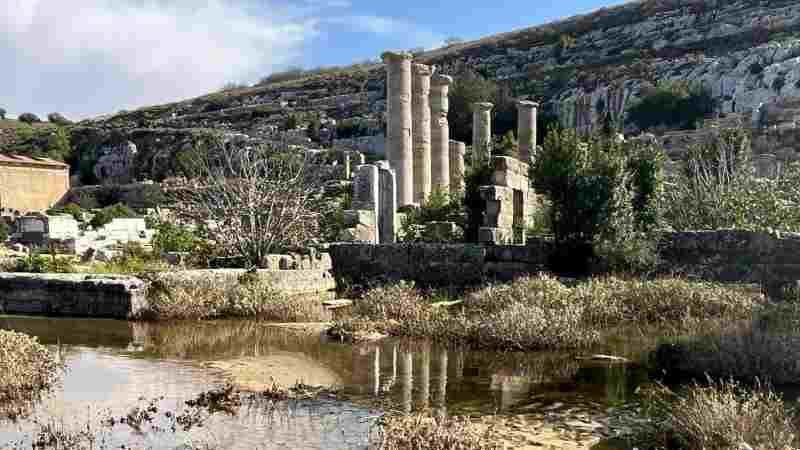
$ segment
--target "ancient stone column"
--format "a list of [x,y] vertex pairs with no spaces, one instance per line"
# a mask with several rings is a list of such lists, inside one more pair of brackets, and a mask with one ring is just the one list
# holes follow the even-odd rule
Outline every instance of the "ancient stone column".
[[431,79],[432,71],[430,66],[419,64],[412,64],[412,115],[413,149],[414,156],[413,163],[413,178],[414,201],[420,205],[425,203],[431,191],[431,108],[429,100],[431,89]]
[[518,119],[518,130],[519,152],[519,158],[523,163],[530,164],[532,157],[536,150],[537,142],[537,113],[538,103],[530,101],[517,101]]
[[413,162],[412,139],[412,105],[411,98],[412,86],[411,55],[407,53],[396,53],[388,52],[381,55],[387,70],[387,118],[386,153],[391,166],[396,171],[398,192],[397,199],[398,205],[403,206],[413,204]]
[[491,156],[492,141],[491,112],[494,104],[486,102],[472,103],[473,111],[473,141],[472,146],[474,166],[487,163]]
[[453,81],[450,76],[436,74],[432,79],[431,84],[430,106],[431,112],[431,177],[432,189],[436,189],[446,193],[450,191],[451,187],[450,148],[448,115],[449,109],[449,87]]
[[465,189],[465,163],[466,143],[452,140],[449,143],[449,159],[450,181],[450,193],[463,192]]

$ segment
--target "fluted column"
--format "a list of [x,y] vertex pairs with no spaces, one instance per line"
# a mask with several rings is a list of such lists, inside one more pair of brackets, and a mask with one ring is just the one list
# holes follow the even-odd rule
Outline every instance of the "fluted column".
[[454,80],[449,76],[437,74],[431,80],[430,106],[431,112],[431,178],[432,188],[447,193],[451,190],[451,176],[449,142],[449,124],[448,120],[449,104],[449,87]]
[[535,154],[537,143],[537,115],[538,103],[530,101],[517,101],[518,119],[518,130],[519,152],[519,158],[523,163],[530,164],[531,158]]
[[392,169],[396,171],[398,193],[397,194],[397,206],[405,206],[413,203],[413,162],[412,139],[412,113],[411,96],[412,90],[411,55],[407,53],[397,53],[387,52],[382,55],[387,71],[387,118],[386,153]]
[[431,79],[432,71],[429,65],[418,64],[412,64],[412,120],[413,142],[413,187],[414,201],[420,205],[425,203],[431,191],[431,113],[429,96],[431,91]]
[[473,140],[472,144],[473,156],[473,161],[478,165],[487,163],[491,156],[492,141],[491,112],[494,104],[486,102],[480,102],[478,103],[473,103]]
[[449,142],[450,190],[452,193],[465,191],[465,163],[466,143],[452,140]]

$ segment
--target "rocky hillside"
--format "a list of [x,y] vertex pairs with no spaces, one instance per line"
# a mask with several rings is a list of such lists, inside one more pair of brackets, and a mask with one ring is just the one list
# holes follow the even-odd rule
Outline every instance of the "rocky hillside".
[[[550,24],[510,32],[419,54],[418,61],[439,66],[442,72],[458,75],[470,69],[505,85],[513,95],[535,98],[543,104],[543,114],[555,115],[565,125],[592,129],[610,114],[624,120],[627,108],[638,100],[643,89],[665,80],[685,80],[703,83],[719,102],[718,113],[736,112],[746,118],[757,106],[800,95],[800,3],[795,0],[648,0],[626,4]],[[278,82],[215,93],[186,101],[122,112],[84,122],[72,130],[74,145],[79,145],[80,159],[93,160],[85,152],[101,153],[127,139],[137,145],[140,159],[151,169],[141,171],[140,176],[164,176],[152,172],[175,151],[176,140],[184,147],[196,135],[215,130],[230,133],[242,133],[258,139],[305,137],[304,132],[283,132],[287,124],[302,127],[313,122],[324,130],[326,124],[358,121],[361,134],[380,134],[381,112],[385,109],[384,71],[380,64],[322,71]],[[178,138],[166,138],[173,132]]]

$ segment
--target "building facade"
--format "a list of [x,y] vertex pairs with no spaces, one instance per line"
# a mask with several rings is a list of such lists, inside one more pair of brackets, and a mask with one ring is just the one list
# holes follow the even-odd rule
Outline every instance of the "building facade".
[[63,198],[70,188],[69,173],[69,166],[64,163],[44,158],[35,158],[17,155],[0,155],[0,208],[4,211],[12,211],[18,214],[47,210]]

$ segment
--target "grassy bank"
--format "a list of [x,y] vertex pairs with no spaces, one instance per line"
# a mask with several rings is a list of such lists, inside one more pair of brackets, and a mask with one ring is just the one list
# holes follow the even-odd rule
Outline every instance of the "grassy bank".
[[0,418],[15,418],[25,413],[31,401],[35,400],[40,392],[49,388],[56,378],[58,366],[52,354],[34,338],[24,334],[0,329]]
[[332,333],[344,335],[377,332],[406,337],[429,338],[481,348],[518,350],[533,350],[589,347],[600,342],[604,333],[617,327],[656,327],[677,332],[696,329],[708,321],[735,321],[749,319],[764,303],[761,294],[742,288],[727,287],[713,283],[691,282],[680,279],[667,279],[647,281],[610,278],[592,279],[570,287],[547,275],[517,280],[508,284],[490,286],[468,294],[455,305],[449,307],[438,305],[436,296],[428,295],[406,283],[378,288],[368,292],[354,303],[352,317],[337,322]]
[[323,321],[326,313],[320,299],[307,296],[289,296],[273,289],[266,283],[245,277],[241,279],[195,278],[188,280],[177,280],[173,278],[153,275],[148,293],[149,311],[143,316],[152,320],[180,320],[184,319],[201,320],[231,318],[253,318],[261,320],[277,322],[316,322]]

